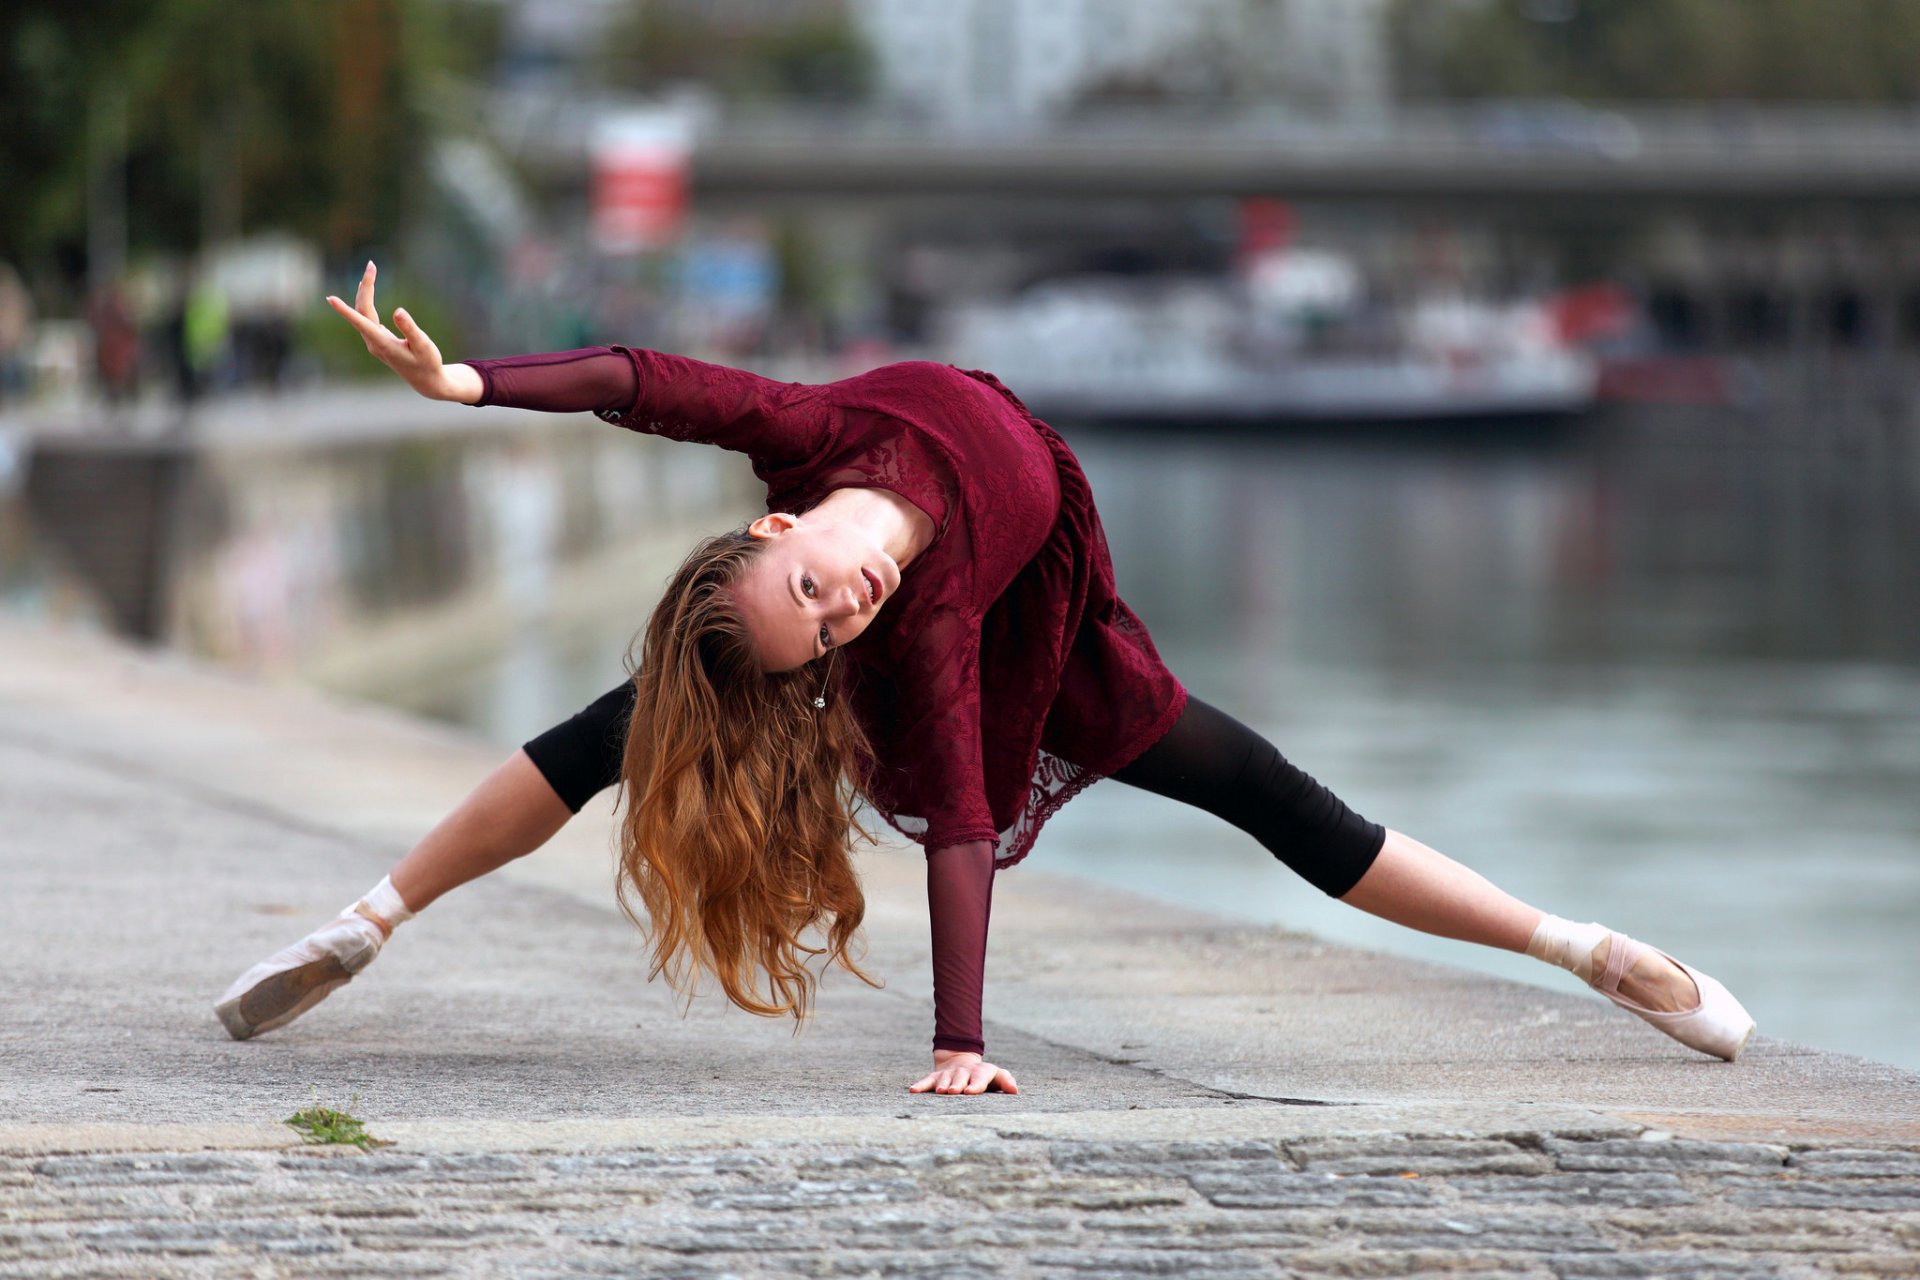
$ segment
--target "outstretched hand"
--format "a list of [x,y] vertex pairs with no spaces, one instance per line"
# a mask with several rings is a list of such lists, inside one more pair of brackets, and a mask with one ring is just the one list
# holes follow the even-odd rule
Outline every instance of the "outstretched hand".
[[974,1053],[935,1050],[935,1069],[909,1088],[913,1093],[931,1091],[947,1094],[977,1094],[992,1090],[1015,1094],[1019,1092],[1017,1083],[1010,1072],[984,1060],[980,1054]]
[[465,365],[444,366],[440,351],[405,309],[395,309],[392,319],[398,334],[381,323],[375,304],[376,265],[369,261],[359,282],[353,307],[331,294],[325,301],[358,331],[370,353],[393,370],[414,390],[429,399],[477,402],[481,388],[478,374]]

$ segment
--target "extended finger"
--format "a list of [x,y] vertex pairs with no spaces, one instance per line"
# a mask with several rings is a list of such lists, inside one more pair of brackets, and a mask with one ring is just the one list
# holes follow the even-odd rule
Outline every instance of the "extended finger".
[[376,322],[368,319],[337,297],[329,295],[327,299],[330,306],[358,330],[365,340],[369,350],[378,354],[380,347],[399,341],[390,332]]
[[994,1077],[994,1086],[1005,1092],[1016,1095],[1019,1091],[1017,1083],[1011,1073],[1001,1068]]
[[915,1092],[922,1092],[934,1086],[938,1072],[931,1073],[909,1086],[909,1090]]
[[393,313],[394,324],[411,349],[418,353],[437,352],[437,348],[415,321],[410,312],[397,308]]
[[374,300],[377,269],[370,259],[364,270],[356,292],[355,309],[366,317],[378,323],[378,316]]

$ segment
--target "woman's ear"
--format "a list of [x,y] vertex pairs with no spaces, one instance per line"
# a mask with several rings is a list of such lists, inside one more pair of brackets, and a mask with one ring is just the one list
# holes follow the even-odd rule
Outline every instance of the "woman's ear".
[[771,538],[790,530],[798,524],[798,518],[788,513],[770,513],[755,520],[747,528],[747,532],[753,537],[763,539]]

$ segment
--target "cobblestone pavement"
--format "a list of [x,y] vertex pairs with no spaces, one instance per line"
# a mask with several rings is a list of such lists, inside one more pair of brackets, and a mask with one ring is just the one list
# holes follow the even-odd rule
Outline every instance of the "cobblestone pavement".
[[1920,1275],[1920,1148],[1787,1146],[1678,1139],[1654,1131],[1638,1137],[1362,1138],[1127,1142],[1000,1138],[907,1150],[802,1144],[709,1150],[638,1150],[567,1154],[356,1152],[349,1149],[17,1156],[0,1159],[0,1277],[662,1276],[1214,1277],[1475,1275],[1555,1277]]

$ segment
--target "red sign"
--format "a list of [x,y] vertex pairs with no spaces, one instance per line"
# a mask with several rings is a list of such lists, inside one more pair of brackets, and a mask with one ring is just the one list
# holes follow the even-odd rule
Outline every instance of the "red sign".
[[689,131],[681,117],[661,113],[620,117],[604,124],[594,144],[592,164],[592,219],[595,244],[604,254],[628,254],[664,247],[679,238],[688,208]]

